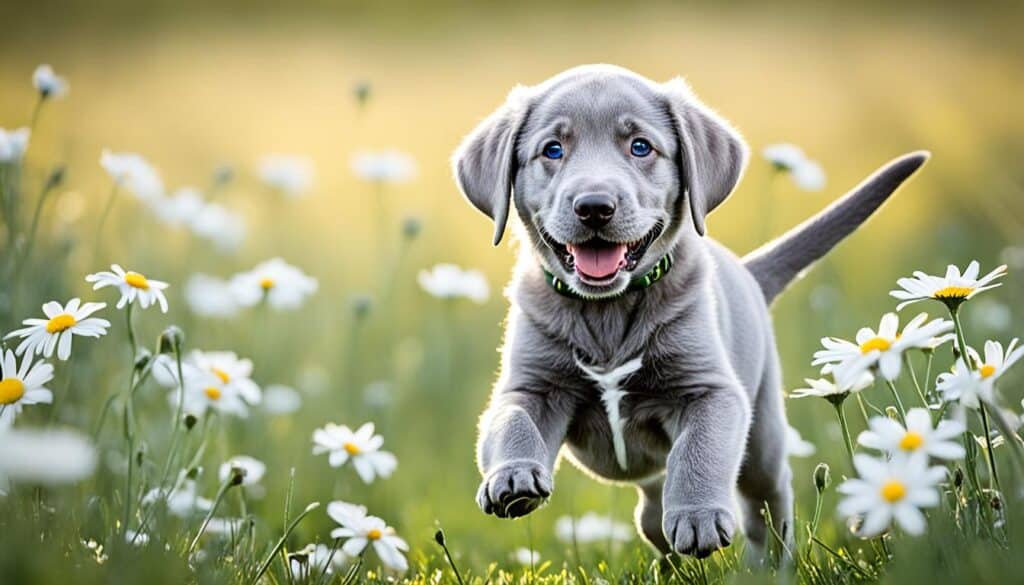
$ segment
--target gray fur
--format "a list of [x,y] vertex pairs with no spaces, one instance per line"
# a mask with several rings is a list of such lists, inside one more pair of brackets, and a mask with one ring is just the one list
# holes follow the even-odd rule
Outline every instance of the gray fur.
[[[574,68],[539,85],[514,91],[511,101],[485,120],[461,145],[454,159],[458,182],[469,201],[496,221],[496,241],[501,238],[510,197],[519,220],[512,223],[522,244],[508,293],[510,306],[499,377],[481,421],[477,457],[483,480],[476,498],[483,512],[513,518],[532,512],[553,492],[553,473],[560,454],[600,480],[637,484],[641,495],[636,515],[639,532],[658,550],[703,556],[730,543],[738,526],[737,511],[753,550],[764,546],[767,533],[760,513],[766,502],[780,534],[791,535],[792,496],[784,443],[786,432],[779,363],[767,303],[798,272],[857,226],[912,170],[904,159],[815,220],[750,262],[754,271],[716,241],[703,237],[704,216],[723,202],[741,176],[748,149],[730,125],[701,104],[679,79],[660,85],[623,69],[606,65]],[[596,233],[573,217],[572,197],[593,190],[615,195],[618,205],[613,221],[596,232],[605,240],[627,242],[665,226],[631,274],[623,269],[607,287],[590,286],[564,267],[542,232],[557,243],[586,241]],[[608,392],[594,377],[640,357],[643,365],[625,379],[616,409],[607,408]],[[632,277],[644,273],[669,251],[676,263],[668,275],[647,290],[622,294]],[[589,300],[559,296],[544,280],[545,268]],[[538,156],[543,144],[553,136],[564,142],[567,155],[557,162]],[[641,159],[629,156],[629,141],[639,134],[651,141],[656,153]],[[620,416],[626,457],[616,457],[612,415]]]

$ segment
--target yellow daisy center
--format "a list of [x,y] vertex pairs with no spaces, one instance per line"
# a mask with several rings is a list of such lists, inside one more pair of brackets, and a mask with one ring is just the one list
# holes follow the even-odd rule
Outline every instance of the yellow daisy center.
[[343,446],[346,452],[347,452],[351,455],[359,455],[362,451],[357,445],[351,442],[346,442]]
[[125,282],[136,289],[148,290],[150,286],[145,276],[136,272],[127,272],[124,278]]
[[264,278],[260,280],[260,285],[263,290],[269,290],[275,286],[275,280],[271,278]]
[[367,538],[372,541],[379,540],[383,535],[382,531],[378,529],[371,529],[367,534]]
[[895,503],[901,500],[906,496],[907,490],[904,484],[896,480],[891,480],[884,484],[881,489],[881,495],[883,499],[890,503]]
[[7,378],[0,380],[0,405],[7,405],[15,403],[23,397],[25,389],[23,382],[19,379],[15,378]]
[[221,381],[222,383],[226,384],[230,382],[230,377],[228,373],[223,370],[219,368],[214,367],[210,369]]
[[997,371],[996,367],[990,364],[983,364],[980,369],[979,372],[982,378],[988,378],[994,375]]
[[908,431],[900,441],[899,446],[903,451],[914,451],[922,447],[924,443],[924,437],[919,433],[912,431]]
[[861,354],[867,354],[874,350],[885,351],[891,347],[892,342],[888,339],[881,337],[876,337],[869,339],[860,345]]
[[222,394],[221,390],[219,388],[210,386],[204,389],[204,392],[209,399],[216,401],[220,399]]
[[70,314],[64,313],[51,318],[46,325],[46,329],[48,333],[60,333],[70,328],[76,324],[75,318]]
[[974,287],[958,286],[948,286],[934,292],[931,297],[938,299],[965,299],[975,291]]

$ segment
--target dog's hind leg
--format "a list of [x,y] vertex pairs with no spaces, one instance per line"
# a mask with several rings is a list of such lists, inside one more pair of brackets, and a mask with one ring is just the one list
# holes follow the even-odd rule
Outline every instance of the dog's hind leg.
[[776,537],[768,534],[768,527],[764,513],[766,505],[771,517],[774,529],[788,548],[793,540],[793,500],[790,469],[786,449],[787,425],[783,405],[783,396],[780,388],[778,362],[772,358],[767,366],[763,381],[755,402],[745,461],[741,467],[738,488],[743,515],[744,532],[750,545],[751,560],[759,562],[764,559],[766,542]]
[[638,501],[634,514],[634,519],[639,533],[646,542],[663,554],[671,553],[671,547],[664,534],[662,522],[663,517],[662,494],[664,478],[660,476],[654,479],[648,480],[637,485]]

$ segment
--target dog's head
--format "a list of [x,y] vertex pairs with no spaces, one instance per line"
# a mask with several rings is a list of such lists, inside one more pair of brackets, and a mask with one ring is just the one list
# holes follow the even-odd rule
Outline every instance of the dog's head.
[[574,68],[534,87],[515,87],[504,105],[478,125],[454,154],[455,175],[463,194],[478,209],[495,221],[494,244],[500,243],[513,202],[541,264],[580,294],[596,298],[621,294],[633,277],[644,274],[674,247],[684,228],[704,235],[705,216],[723,202],[735,186],[746,163],[747,147],[729,124],[705,107],[680,78],[660,85],[621,68],[597,65]]

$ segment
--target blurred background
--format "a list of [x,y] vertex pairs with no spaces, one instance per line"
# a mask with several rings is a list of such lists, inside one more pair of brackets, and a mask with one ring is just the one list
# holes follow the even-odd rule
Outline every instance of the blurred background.
[[[278,531],[289,466],[296,467],[296,502],[340,498],[365,504],[398,528],[417,551],[432,552],[430,536],[439,522],[467,565],[508,564],[514,547],[531,546],[556,563],[574,554],[551,534],[558,516],[596,511],[629,523],[636,497],[631,490],[597,484],[567,464],[561,467],[553,500],[527,523],[485,518],[472,500],[479,481],[473,460],[475,425],[495,376],[513,246],[491,247],[489,222],[461,199],[450,177],[449,156],[462,136],[501,102],[514,83],[534,84],[573,65],[605,61],[659,80],[684,75],[701,98],[740,128],[754,153],[745,178],[730,200],[708,222],[713,236],[742,254],[820,209],[886,161],[911,150],[929,149],[934,157],[885,209],[779,300],[773,311],[789,390],[816,373],[809,361],[821,335],[850,336],[896,305],[887,294],[897,278],[918,269],[935,274],[977,258],[985,272],[1006,261],[1012,270],[1003,288],[972,305],[965,322],[973,337],[1009,340],[1024,322],[1024,169],[1024,42],[1020,4],[751,2],[719,3],[483,2],[92,2],[8,2],[0,39],[0,128],[27,126],[37,97],[30,80],[35,65],[47,62],[70,81],[70,93],[42,110],[25,163],[25,192],[37,193],[54,164],[67,164],[67,176],[42,214],[39,249],[27,283],[4,286],[0,330],[8,331],[47,300],[75,296],[110,302],[112,296],[89,291],[82,277],[117,262],[169,283],[170,314],[138,314],[143,339],[153,339],[169,323],[185,328],[188,348],[229,349],[254,360],[257,383],[291,385],[303,395],[300,411],[286,417],[257,412],[244,421],[230,420],[210,460],[244,452],[268,463],[267,495],[256,507],[269,531]],[[164,224],[131,196],[121,195],[105,227],[103,253],[95,256],[91,242],[112,181],[98,163],[102,149],[138,152],[158,168],[168,191],[189,185],[207,191],[218,168],[230,167],[235,178],[217,191],[217,201],[245,217],[245,241],[227,252]],[[196,315],[183,296],[186,281],[197,272],[226,277],[277,255],[319,280],[319,291],[296,312],[249,310],[230,320]],[[310,454],[312,430],[330,421],[352,425],[373,420],[400,462],[394,477],[365,487],[350,469],[335,470]],[[124,382],[124,329],[112,309],[106,310],[115,330],[100,342],[81,344],[66,376],[78,409],[62,409],[61,423],[89,429],[105,397]],[[788,401],[792,424],[819,449],[811,458],[793,460],[801,515],[813,504],[810,472],[818,461],[840,461],[840,434],[824,401]],[[434,299],[417,285],[417,274],[442,261],[483,271],[492,292],[485,303]],[[285,198],[259,181],[259,163],[268,153],[308,156],[316,173],[305,197]],[[761,157],[762,148],[783,141],[798,145],[825,170],[825,189],[806,192]],[[353,155],[394,148],[415,158],[417,172],[403,182],[364,181],[352,167]],[[142,395],[140,410],[158,420],[168,412],[165,391],[154,386]],[[326,538],[332,523],[323,515],[301,527],[297,542]],[[603,546],[583,552],[595,559],[608,556]],[[615,554],[639,554],[638,540]],[[208,473],[203,490],[215,491],[216,479]]]

